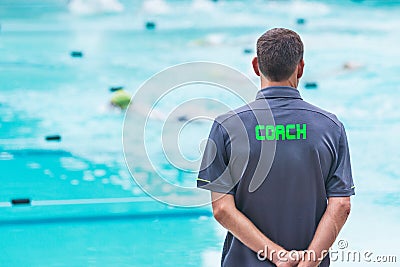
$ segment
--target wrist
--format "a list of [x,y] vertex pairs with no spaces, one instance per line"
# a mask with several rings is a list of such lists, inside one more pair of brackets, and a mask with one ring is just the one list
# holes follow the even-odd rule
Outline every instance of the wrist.
[[304,251],[303,255],[302,256],[301,260],[298,266],[301,267],[318,267],[320,262],[321,261],[317,258],[315,253],[311,253],[308,251]]
[[288,251],[281,247],[279,247],[272,251],[275,253],[271,253],[270,258],[271,256],[271,263],[272,261],[275,265],[279,265],[277,264],[280,263],[287,261],[286,256],[288,255]]

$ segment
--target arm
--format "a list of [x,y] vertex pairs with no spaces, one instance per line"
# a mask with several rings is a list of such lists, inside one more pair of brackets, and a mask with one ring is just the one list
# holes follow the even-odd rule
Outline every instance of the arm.
[[312,241],[307,250],[315,252],[316,258],[312,255],[306,253],[303,259],[298,266],[301,267],[317,267],[322,260],[321,255],[325,256],[335,240],[346,221],[350,212],[350,197],[329,197],[327,208],[317,228],[316,232]]
[[[296,266],[297,262],[285,260],[281,261],[287,253],[285,249],[272,241],[263,234],[244,214],[237,209],[235,203],[233,195],[212,192],[212,206],[215,219],[225,228],[244,244],[256,253],[261,250],[264,251],[267,246],[268,250],[266,255],[262,255],[278,266]],[[275,253],[271,253],[271,251],[275,251]]]

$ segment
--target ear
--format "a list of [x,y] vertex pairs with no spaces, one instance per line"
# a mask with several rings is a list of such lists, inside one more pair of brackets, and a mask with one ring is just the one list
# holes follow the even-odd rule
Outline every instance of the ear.
[[304,71],[304,67],[305,63],[304,64],[304,59],[302,59],[298,65],[297,68],[297,77],[299,80],[302,76]]
[[254,57],[252,61],[252,63],[253,69],[256,75],[259,76],[260,76],[259,65],[258,66],[258,61],[257,57]]

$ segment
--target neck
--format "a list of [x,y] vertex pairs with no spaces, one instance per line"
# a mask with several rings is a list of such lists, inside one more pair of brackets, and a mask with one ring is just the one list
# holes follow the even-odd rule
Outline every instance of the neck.
[[298,80],[296,79],[292,79],[292,77],[288,80],[276,82],[277,81],[271,81],[263,77],[261,77],[261,87],[263,88],[270,87],[285,86],[290,87],[297,88],[298,84]]

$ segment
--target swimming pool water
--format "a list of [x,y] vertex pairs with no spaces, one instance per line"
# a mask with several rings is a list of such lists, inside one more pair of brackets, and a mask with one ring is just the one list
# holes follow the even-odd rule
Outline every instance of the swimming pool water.
[[[200,60],[226,64],[243,72],[257,82],[249,64],[255,52],[244,53],[245,49],[254,50],[255,39],[268,28],[280,26],[292,28],[300,33],[305,43],[306,72],[300,87],[303,98],[336,114],[345,124],[349,139],[357,194],[353,201],[353,211],[340,237],[347,240],[351,249],[372,250],[377,254],[400,255],[397,243],[399,234],[400,210],[399,150],[400,112],[398,108],[400,94],[399,81],[400,5],[399,1],[161,1],[121,1],[122,11],[111,1],[102,9],[99,1],[93,5],[77,0],[74,7],[63,1],[15,1],[5,0],[0,2],[0,235],[1,245],[0,266],[218,266],[224,232],[212,219],[209,207],[194,209],[173,208],[152,200],[131,179],[123,157],[121,139],[124,114],[107,106],[111,95],[108,87],[123,85],[132,94],[148,78],[165,68],[179,63]],[[32,206],[10,207],[12,198],[31,198]],[[162,165],[162,169],[190,184],[193,177],[189,175],[181,176],[170,166]],[[46,142],[44,136],[61,134],[62,142]],[[318,82],[317,90],[307,90],[304,86],[305,82]],[[360,68],[351,71],[342,69],[347,61]],[[148,20],[156,23],[155,30],[146,30],[144,26]],[[83,51],[83,58],[71,58],[70,51]],[[364,264],[337,262],[331,266],[351,266]],[[144,168],[141,174],[151,179],[153,173]],[[297,18],[305,18],[305,25],[296,25]]]

